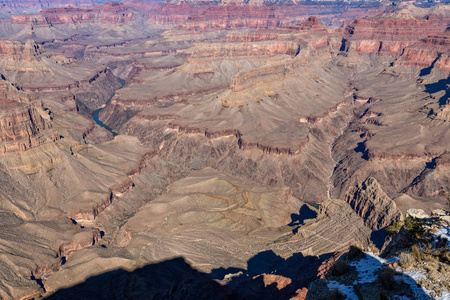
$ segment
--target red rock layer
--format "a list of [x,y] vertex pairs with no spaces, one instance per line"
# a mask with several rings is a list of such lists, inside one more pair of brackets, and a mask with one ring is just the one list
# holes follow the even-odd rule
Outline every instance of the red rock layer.
[[44,9],[39,14],[33,15],[17,15],[11,16],[11,22],[19,24],[33,24],[33,26],[46,25],[50,25],[74,23],[74,24],[81,23],[112,23],[116,24],[131,21],[135,18],[135,12],[128,7],[120,3],[114,2],[109,2],[91,9],[77,8],[69,7]]
[[428,67],[432,65],[437,68],[450,71],[450,31],[448,30],[441,34],[429,36],[430,37],[425,38],[405,49],[403,53],[396,62],[396,65],[416,66],[424,68]]
[[208,8],[204,6],[193,6],[186,4],[175,5],[157,4],[152,10],[152,11],[147,13],[147,18],[152,21],[162,24],[171,23],[175,24],[179,24],[185,21],[192,15],[201,13]]
[[[346,36],[345,49],[358,52],[378,52],[381,54],[392,54],[399,53],[405,48],[430,35],[436,35],[445,30],[447,26],[447,22],[441,22],[442,17],[438,19],[423,15],[419,15],[415,14],[408,8],[398,12],[366,19],[356,20],[346,28]],[[448,22],[450,16],[446,16]]]
[[167,4],[156,4],[146,16],[151,20],[163,25],[167,23],[178,25],[180,28],[189,29],[193,31],[217,29],[250,28],[266,28],[293,25],[305,20],[308,16],[317,15],[321,18],[328,18],[331,16],[342,15],[339,22],[348,22],[353,20],[356,15],[373,15],[384,10],[383,6],[371,5],[364,8],[350,7],[340,4],[318,5],[303,5],[299,4],[290,6],[275,6],[229,5],[225,6],[213,5],[202,6],[196,5],[189,5],[183,2],[176,4],[171,2]]

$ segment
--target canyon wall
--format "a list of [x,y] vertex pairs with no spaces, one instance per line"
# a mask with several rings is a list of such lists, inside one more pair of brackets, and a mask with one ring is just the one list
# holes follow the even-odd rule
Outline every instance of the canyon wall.
[[[147,3],[132,1],[89,7],[53,8],[0,21],[0,68],[0,207],[9,231],[0,231],[0,242],[6,259],[2,260],[5,286],[0,288],[2,298],[64,296],[77,290],[60,290],[86,281],[89,292],[130,297],[133,279],[97,288],[97,278],[113,278],[123,268],[123,277],[144,280],[137,293],[177,295],[172,286],[184,287],[191,295],[198,295],[197,284],[212,280],[224,284],[218,289],[225,295],[278,298],[304,290],[315,277],[324,258],[357,242],[366,247],[373,233],[402,218],[403,211],[412,206],[429,210],[443,207],[450,180],[448,152],[448,38],[449,13],[446,5],[423,8],[391,3],[347,5],[339,3],[321,4],[265,5],[194,2]],[[175,261],[187,274],[195,268],[193,280],[173,279],[156,287],[133,273],[150,266],[153,278],[166,273],[157,266],[183,255],[183,262]],[[273,289],[272,279],[285,280],[282,287]],[[16,256],[21,235],[24,251]],[[291,266],[307,266],[300,272]]]

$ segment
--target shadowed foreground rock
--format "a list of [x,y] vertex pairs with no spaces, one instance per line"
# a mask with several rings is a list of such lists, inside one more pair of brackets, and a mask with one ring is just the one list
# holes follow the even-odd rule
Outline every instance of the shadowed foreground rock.
[[181,258],[173,258],[175,259],[164,261],[159,263],[148,265],[130,272],[121,269],[98,275],[90,278],[80,285],[58,291],[46,299],[160,299],[232,299],[227,296],[226,288],[207,277],[207,275],[194,269]]
[[286,260],[269,251],[258,254],[249,260],[246,269],[238,269],[234,268],[213,270],[210,274],[200,272],[193,268],[182,258],[175,258],[142,267],[132,271],[128,271],[121,269],[111,271],[89,278],[83,283],[57,291],[45,299],[262,299],[288,299],[296,296],[300,297],[304,294],[306,286],[316,278],[317,270],[324,258],[330,255],[324,255],[322,259],[315,257],[304,257],[300,254],[295,254]]

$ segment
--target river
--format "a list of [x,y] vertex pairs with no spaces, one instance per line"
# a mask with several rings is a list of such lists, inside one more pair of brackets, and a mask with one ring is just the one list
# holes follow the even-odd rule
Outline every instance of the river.
[[[101,108],[97,109],[93,112],[92,113],[92,117],[95,122],[100,126],[106,129],[111,132],[114,136],[118,135],[119,134],[105,124],[103,123],[99,120],[99,116],[100,112],[104,109],[110,100],[115,96],[115,91],[111,96]],[[116,91],[122,89],[126,83],[127,82],[123,79],[119,78],[121,85]]]

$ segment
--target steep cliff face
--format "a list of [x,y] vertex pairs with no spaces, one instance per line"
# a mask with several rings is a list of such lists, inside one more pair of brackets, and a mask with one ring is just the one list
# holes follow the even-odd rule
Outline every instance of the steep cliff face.
[[402,54],[394,64],[398,65],[415,66],[423,68],[429,68],[429,70],[424,72],[429,74],[432,68],[435,68],[450,71],[449,56],[448,50],[450,49],[450,31],[446,30],[445,32],[424,38],[410,46],[405,48]]
[[157,4],[153,6],[147,14],[149,19],[159,24],[173,24],[178,25],[178,28],[187,29],[191,31],[210,31],[216,29],[249,28],[263,28],[295,25],[309,17],[314,15],[325,22],[333,22],[339,26],[346,22],[348,23],[354,20],[355,16],[361,15],[363,16],[380,14],[385,9],[383,5],[369,3],[363,7],[357,5],[353,6],[346,6],[339,3],[328,3],[326,6],[319,3],[312,5],[306,5],[303,3],[291,3],[288,5],[279,5],[272,3],[256,3],[251,1],[245,4],[222,2],[217,5],[190,5],[183,1],[169,1],[165,4]]
[[5,154],[6,152],[23,151],[40,145],[47,142],[52,142],[60,138],[59,134],[56,132],[51,130],[52,126],[48,121],[44,119],[42,115],[45,114],[40,107],[36,107],[32,104],[16,106],[8,104],[2,101],[2,111],[0,114],[0,154]]
[[23,151],[40,145],[48,142],[52,142],[60,138],[59,135],[52,127],[49,114],[43,110],[42,103],[37,102],[33,102],[29,95],[19,90],[4,79],[0,80],[0,153],[2,155],[8,152]]
[[[342,49],[359,53],[367,53],[376,52],[380,54],[389,55],[400,54],[403,49],[428,36],[438,34],[446,29],[450,16],[443,6],[441,6],[441,12],[438,7],[434,13],[436,13],[440,16],[439,20],[430,17],[429,12],[420,9],[413,6],[409,6],[402,10],[392,13],[366,19],[359,19],[355,21],[346,28],[346,36],[343,42]],[[441,14],[437,13],[436,11],[443,13]]]
[[366,225],[373,230],[377,230],[388,226],[402,218],[402,214],[397,208],[396,204],[386,195],[377,181],[373,178],[368,177],[365,181],[348,192],[345,200],[353,209],[356,213],[364,219]]
[[24,44],[17,42],[10,41],[4,40],[0,40],[0,55],[2,59],[13,60],[21,60],[29,62],[37,61],[39,56],[44,53],[43,49],[37,44],[33,41],[29,41]]
[[96,6],[95,8],[89,9],[69,7],[43,9],[39,14],[33,15],[15,15],[11,16],[11,22],[18,24],[31,24],[33,27],[38,26],[51,26],[59,24],[66,24],[70,23],[74,24],[83,23],[112,23],[116,24],[121,23],[128,22],[134,19],[134,13],[127,7],[117,2],[108,2],[103,5]]

